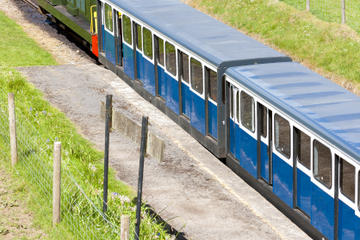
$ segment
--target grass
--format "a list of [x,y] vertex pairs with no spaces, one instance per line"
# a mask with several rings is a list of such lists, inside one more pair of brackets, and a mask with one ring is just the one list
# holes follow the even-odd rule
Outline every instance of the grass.
[[55,65],[56,63],[55,59],[47,52],[39,47],[35,41],[29,38],[17,24],[12,20],[6,17],[4,13],[0,12],[0,27],[1,31],[0,36],[0,66],[21,66],[44,65]]
[[[42,93],[27,82],[21,74],[13,68],[20,66],[45,65],[56,64],[54,58],[24,34],[19,26],[0,12],[0,119],[0,166],[8,170],[14,178],[25,182],[26,186],[23,190],[27,199],[28,207],[34,214],[34,223],[46,232],[48,239],[73,239],[78,238],[85,239],[85,236],[90,235],[89,239],[110,238],[114,226],[119,227],[121,214],[128,214],[131,218],[131,231],[134,230],[135,215],[134,192],[131,188],[120,181],[116,180],[114,171],[110,170],[109,179],[109,200],[106,218],[114,224],[113,226],[106,223],[100,211],[102,204],[103,153],[95,150],[91,143],[78,134],[74,125],[67,119],[65,115],[50,105],[43,97]],[[52,151],[54,141],[60,141],[62,145],[62,167],[63,171],[62,192],[62,222],[54,229],[51,221],[52,213],[51,197],[52,185]],[[14,92],[16,99],[16,108],[19,163],[15,169],[11,169],[9,165],[9,144],[7,110],[7,92]],[[161,224],[155,223],[153,218],[146,214],[143,207],[140,239],[167,239],[168,237]],[[81,232],[88,231],[95,232],[93,235]]]
[[[268,0],[190,0],[190,5],[200,9],[226,23],[271,46],[285,53],[290,56],[295,60],[303,63],[314,70],[338,82],[350,82],[357,86],[360,82],[360,37],[352,30],[348,27],[333,23],[329,23],[319,20],[308,12],[304,11],[300,11],[282,2],[276,2],[272,3]],[[354,88],[354,92],[358,91]]]
[[[342,9],[341,11],[342,6],[340,0],[310,0],[310,12],[321,19],[326,21],[331,22],[341,23],[342,17]],[[360,33],[360,20],[358,16],[360,15],[360,6],[356,0],[345,0],[345,6],[346,23],[356,31]],[[306,0],[282,0],[290,5],[291,5],[300,10],[306,10]]]

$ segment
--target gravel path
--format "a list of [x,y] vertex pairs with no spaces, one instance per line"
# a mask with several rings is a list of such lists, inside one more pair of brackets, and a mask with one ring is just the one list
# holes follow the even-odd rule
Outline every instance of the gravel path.
[[[114,94],[114,107],[139,122],[142,115],[149,115],[150,129],[166,141],[164,161],[160,162],[153,159],[146,159],[145,163],[144,184],[144,200],[148,203],[166,220],[175,228],[186,233],[188,239],[205,240],[248,240],[252,239],[287,240],[301,240],[310,239],[303,232],[258,193],[237,176],[188,134],[151,104],[143,99],[139,95],[112,72],[94,64],[70,65],[18,68],[37,88],[44,92],[48,101],[67,115],[77,126],[80,132],[100,149],[104,149],[104,123],[100,116],[100,102],[105,99],[105,94]],[[110,153],[111,166],[116,170],[118,178],[136,188],[139,156],[139,147],[126,137],[119,134],[115,131],[111,134]]]

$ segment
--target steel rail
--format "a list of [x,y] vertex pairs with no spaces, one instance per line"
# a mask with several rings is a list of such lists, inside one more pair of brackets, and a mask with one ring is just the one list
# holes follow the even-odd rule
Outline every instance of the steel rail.
[[23,0],[24,2],[28,4],[33,8],[39,10],[40,9],[38,4],[31,0]]

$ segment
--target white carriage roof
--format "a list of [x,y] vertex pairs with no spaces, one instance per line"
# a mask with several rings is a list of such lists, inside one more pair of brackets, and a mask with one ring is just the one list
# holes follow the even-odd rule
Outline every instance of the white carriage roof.
[[360,160],[360,98],[352,93],[331,81],[313,72],[300,64],[294,62],[284,63],[262,64],[248,66],[234,67],[227,69],[226,74],[235,80],[243,84],[253,91],[258,93],[268,101],[296,120],[302,123],[308,128],[336,146],[359,162]]
[[156,30],[162,33],[179,44],[185,47],[216,66],[218,66],[222,63],[232,61],[240,60],[242,64],[248,64],[268,62],[290,61],[290,58],[276,51],[249,37],[235,29],[177,0],[105,0],[111,2],[138,19],[144,22]]

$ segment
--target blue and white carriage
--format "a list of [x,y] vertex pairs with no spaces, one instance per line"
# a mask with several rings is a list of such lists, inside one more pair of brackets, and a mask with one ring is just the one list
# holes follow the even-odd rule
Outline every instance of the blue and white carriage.
[[226,163],[299,225],[313,238],[342,239],[360,239],[359,182],[360,138],[360,98],[295,62],[288,57],[254,40],[232,28],[176,0],[102,0],[98,2],[99,46],[99,60],[119,75],[130,85],[180,125],[218,157],[226,159]]

